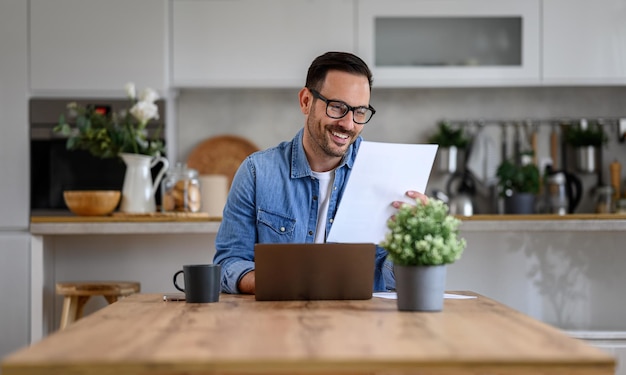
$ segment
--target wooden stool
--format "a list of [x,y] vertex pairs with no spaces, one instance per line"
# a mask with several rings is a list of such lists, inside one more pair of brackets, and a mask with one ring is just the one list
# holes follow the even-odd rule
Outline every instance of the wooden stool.
[[63,308],[60,325],[60,330],[64,329],[71,323],[81,318],[83,313],[83,308],[90,297],[100,295],[104,297],[109,304],[116,302],[119,297],[124,297],[140,291],[140,282],[134,282],[119,281],[111,282],[103,281],[105,282],[66,282],[56,283],[56,294],[64,296]]

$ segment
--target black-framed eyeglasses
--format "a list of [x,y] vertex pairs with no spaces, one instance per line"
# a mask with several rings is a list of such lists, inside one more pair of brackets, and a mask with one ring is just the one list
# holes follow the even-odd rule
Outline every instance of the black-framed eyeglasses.
[[370,120],[376,111],[371,105],[367,107],[361,106],[353,107],[342,101],[336,100],[330,100],[321,95],[319,92],[313,89],[309,88],[309,90],[314,97],[319,99],[326,103],[326,113],[328,117],[335,119],[343,118],[349,111],[353,111],[353,119],[354,123],[362,125],[370,121]]

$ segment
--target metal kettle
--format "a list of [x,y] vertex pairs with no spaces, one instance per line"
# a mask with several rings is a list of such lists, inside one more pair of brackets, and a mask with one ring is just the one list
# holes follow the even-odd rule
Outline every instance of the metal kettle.
[[[474,179],[468,171],[466,171],[459,173],[455,173],[451,175],[446,185],[447,194],[449,198],[447,203],[448,203],[450,214],[466,216],[472,216],[475,211],[475,207],[473,199],[475,192],[475,183]],[[453,187],[456,180],[461,179],[456,188],[456,193],[453,192]]]
[[569,213],[573,213],[580,202],[582,198],[582,184],[579,178],[573,174],[562,170],[557,171],[553,171],[550,165],[546,166],[544,178],[545,184],[545,207],[547,212],[562,215]]

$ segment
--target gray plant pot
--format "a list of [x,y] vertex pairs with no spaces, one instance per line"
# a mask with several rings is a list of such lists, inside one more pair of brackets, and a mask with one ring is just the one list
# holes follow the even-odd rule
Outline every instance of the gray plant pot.
[[432,266],[406,266],[394,265],[396,284],[398,310],[403,311],[442,311],[443,307],[445,285],[446,279],[446,265]]
[[507,214],[535,214],[535,194],[529,193],[515,193],[509,197],[504,197],[504,212]]

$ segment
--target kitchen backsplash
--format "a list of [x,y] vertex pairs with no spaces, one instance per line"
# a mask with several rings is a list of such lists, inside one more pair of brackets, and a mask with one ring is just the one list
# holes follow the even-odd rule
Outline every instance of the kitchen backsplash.
[[[434,130],[437,122],[443,119],[463,120],[496,119],[521,120],[525,119],[586,118],[590,119],[626,117],[626,87],[563,87],[428,89],[378,89],[374,86],[371,102],[378,112],[362,133],[366,140],[384,142],[413,143],[423,143]],[[303,118],[298,105],[297,89],[212,89],[208,90],[183,90],[179,93],[177,109],[177,158],[182,161],[186,160],[191,150],[205,138],[221,134],[235,134],[248,138],[261,148],[271,147],[281,141],[290,139],[303,125]],[[618,143],[616,131],[610,131],[608,145],[603,148],[604,182],[609,183],[608,164],[616,159],[623,164],[622,182],[626,176],[626,143]],[[597,182],[597,176],[580,174],[586,193],[576,212],[593,212],[593,199],[590,192]],[[538,160],[549,157],[549,141],[550,126],[542,123],[539,127]],[[445,187],[448,176],[433,171],[427,191],[430,195],[432,189]],[[498,127],[487,126],[496,138],[500,133]],[[418,160],[415,168],[421,168]]]

